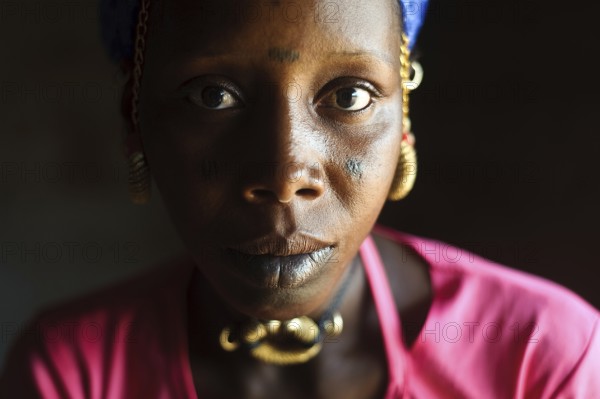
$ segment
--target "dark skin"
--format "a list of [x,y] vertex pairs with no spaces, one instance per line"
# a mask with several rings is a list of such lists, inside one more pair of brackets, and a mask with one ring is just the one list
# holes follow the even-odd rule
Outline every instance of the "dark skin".
[[[151,15],[140,101],[140,138],[155,181],[172,219],[200,272],[190,283],[189,329],[190,363],[198,394],[202,397],[289,398],[297,397],[366,398],[383,396],[387,385],[386,360],[377,316],[362,268],[350,276],[350,285],[340,309],[344,320],[344,332],[337,343],[327,343],[316,358],[303,365],[284,367],[260,364],[242,351],[227,353],[218,346],[218,333],[228,322],[250,318],[286,320],[303,314],[317,319],[327,307],[353,261],[362,263],[357,250],[371,229],[384,204],[391,184],[400,148],[402,91],[399,73],[400,29],[397,6],[389,0],[348,0],[337,2],[337,11],[329,8],[329,1],[277,2],[265,7],[262,1],[220,1],[217,15],[206,12],[215,2],[175,0],[165,2]],[[300,232],[335,245],[335,257],[316,277],[290,289],[280,280],[267,289],[258,288],[228,273],[219,249],[230,244],[274,233],[284,236]],[[426,264],[418,256],[381,237],[376,238],[403,322],[412,326],[424,323],[431,297]]]

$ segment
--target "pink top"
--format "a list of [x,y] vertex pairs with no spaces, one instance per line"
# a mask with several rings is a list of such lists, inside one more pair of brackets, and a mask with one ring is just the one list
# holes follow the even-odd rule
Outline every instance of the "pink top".
[[[385,398],[600,398],[600,343],[599,312],[569,290],[541,278],[504,267],[447,244],[402,233],[377,225],[373,231],[411,248],[428,262],[434,298],[424,326],[411,348],[404,347],[400,321],[378,252],[370,236],[361,244],[360,252],[372,290],[379,317],[388,359],[389,385]],[[177,267],[171,264],[102,291],[42,312],[21,333],[10,353],[3,373],[0,377],[0,398],[108,398],[112,399],[157,398],[196,399],[196,395],[188,355],[185,321],[187,286],[194,266],[187,262],[179,262]]]

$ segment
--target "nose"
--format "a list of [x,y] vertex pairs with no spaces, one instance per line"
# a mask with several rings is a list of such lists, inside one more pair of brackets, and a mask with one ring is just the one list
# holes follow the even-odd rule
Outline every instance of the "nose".
[[269,172],[263,171],[261,180],[253,183],[246,184],[243,190],[243,197],[248,203],[259,204],[270,202],[289,203],[295,200],[315,200],[322,196],[325,190],[321,169],[317,163],[311,164],[296,162],[289,162],[281,164],[270,164],[268,168]]
[[246,150],[248,154],[258,154],[261,161],[258,168],[254,163],[247,172],[250,177],[241,184],[244,201],[253,204],[261,204],[266,202],[287,203],[294,201],[314,201],[325,194],[325,174],[322,163],[323,145],[314,134],[314,130],[307,126],[306,118],[299,106],[301,102],[282,95],[283,90],[280,86],[279,93],[272,93],[264,103],[258,108],[253,121],[256,125],[254,140]]

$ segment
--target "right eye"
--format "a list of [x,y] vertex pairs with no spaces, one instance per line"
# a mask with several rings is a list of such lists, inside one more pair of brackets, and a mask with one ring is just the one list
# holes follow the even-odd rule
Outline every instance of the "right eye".
[[240,106],[241,102],[236,94],[226,88],[219,86],[206,86],[197,92],[194,92],[189,95],[189,99],[194,103],[208,109],[215,110],[233,108]]

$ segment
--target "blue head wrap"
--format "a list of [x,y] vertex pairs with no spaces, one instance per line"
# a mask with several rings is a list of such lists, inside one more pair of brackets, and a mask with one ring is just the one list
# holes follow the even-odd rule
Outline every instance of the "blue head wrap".
[[412,49],[424,20],[429,0],[399,0],[402,10],[404,31],[407,35],[409,39],[409,49]]
[[[113,62],[119,62],[124,59],[131,59],[133,56],[133,47],[135,27],[137,22],[137,16],[139,8],[139,0],[100,0],[99,5],[99,10],[101,30],[101,37],[108,53]],[[412,49],[416,41],[417,36],[424,19],[427,10],[428,0],[398,0],[402,10],[404,31],[409,36],[409,47]]]

